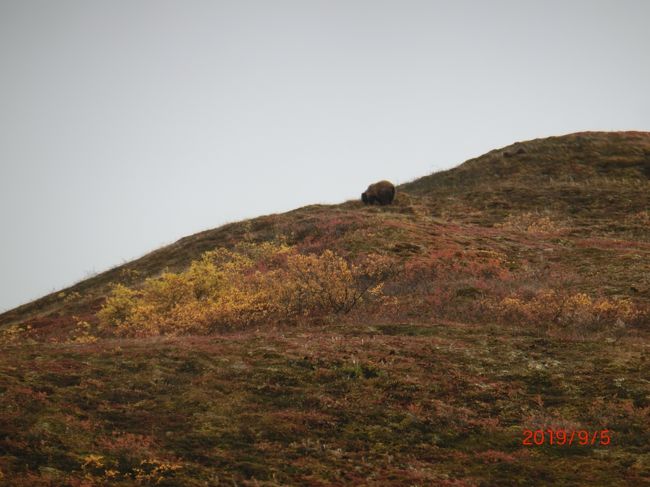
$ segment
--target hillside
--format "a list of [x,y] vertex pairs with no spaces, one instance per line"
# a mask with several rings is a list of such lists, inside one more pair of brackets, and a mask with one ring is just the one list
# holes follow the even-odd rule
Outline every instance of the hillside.
[[[650,364],[647,360],[650,325],[650,132],[587,132],[516,143],[398,187],[396,204],[380,208],[352,200],[338,205],[314,205],[223,226],[190,236],[136,260],[0,315],[0,485],[305,485],[650,485]],[[584,445],[523,445],[525,429],[589,431],[592,439]],[[222,301],[208,300],[196,285],[218,278]],[[205,252],[220,248],[220,268],[201,258]],[[593,434],[607,429],[612,442],[604,446]],[[267,310],[265,302],[283,298]]]

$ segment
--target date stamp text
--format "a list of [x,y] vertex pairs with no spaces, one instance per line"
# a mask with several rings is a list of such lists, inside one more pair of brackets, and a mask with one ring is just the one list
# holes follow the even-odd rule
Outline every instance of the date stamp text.
[[525,446],[541,446],[545,445],[554,446],[605,446],[610,445],[611,441],[610,430],[606,429],[593,431],[585,430],[544,429],[535,429],[537,430],[524,429],[522,443]]

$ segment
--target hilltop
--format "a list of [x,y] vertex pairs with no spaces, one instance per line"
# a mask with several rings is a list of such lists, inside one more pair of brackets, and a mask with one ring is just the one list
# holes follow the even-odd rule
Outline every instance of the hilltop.
[[[0,395],[0,476],[14,485],[80,485],[84,478],[100,485],[221,485],[522,485],[600,485],[650,485],[650,365],[646,359],[650,326],[650,132],[586,132],[516,143],[398,187],[395,205],[380,207],[349,201],[336,205],[316,205],[230,224],[189,236],[128,263],[0,315]],[[611,430],[612,445],[563,446],[523,446],[522,429]],[[217,288],[223,301],[204,297]]]
[[[262,242],[285,236],[292,245],[328,232],[331,220],[337,220],[337,238],[328,237],[327,244],[336,247],[344,245],[347,231],[378,224],[378,231],[390,229],[390,223],[407,221],[434,228],[451,225],[462,233],[472,228],[498,228],[501,234],[524,229],[524,234],[530,234],[528,226],[547,221],[565,237],[572,237],[576,248],[563,250],[574,260],[578,252],[576,266],[591,267],[604,263],[617,264],[616,275],[627,279],[628,272],[638,271],[628,281],[635,290],[626,289],[623,283],[614,291],[621,294],[640,293],[642,298],[650,298],[650,284],[646,266],[630,269],[626,262],[618,262],[619,247],[628,244],[645,252],[650,241],[650,191],[650,132],[585,132],[516,143],[490,152],[447,171],[437,172],[398,187],[398,197],[394,207],[364,207],[358,200],[335,205],[312,205],[282,214],[269,215],[226,225],[189,236],[140,258],[0,315],[0,326],[47,313],[65,313],[67,309],[80,311],[79,303],[69,295],[82,294],[82,306],[89,305],[93,310],[106,294],[109,283],[122,282],[134,284],[168,269],[174,271],[184,269],[204,252],[219,246],[231,247],[241,241]],[[399,242],[390,235],[377,238],[379,248],[395,247],[395,252],[412,242],[403,237]],[[590,237],[602,240],[589,245],[580,242]],[[420,235],[407,235],[417,241]],[[581,252],[580,247],[588,247],[589,251]]]

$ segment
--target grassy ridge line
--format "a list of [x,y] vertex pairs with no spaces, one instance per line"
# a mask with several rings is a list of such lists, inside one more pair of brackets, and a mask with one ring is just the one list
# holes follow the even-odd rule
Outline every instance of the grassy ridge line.
[[530,182],[547,183],[554,178],[568,178],[572,180],[583,180],[591,176],[614,177],[634,177],[650,178],[650,132],[631,132],[582,132],[560,136],[541,138],[512,144],[471,159],[460,165],[449,170],[434,173],[401,185],[399,189],[412,194],[425,195],[434,191],[453,193],[460,189],[468,190],[473,187],[497,183],[506,183],[524,180]]

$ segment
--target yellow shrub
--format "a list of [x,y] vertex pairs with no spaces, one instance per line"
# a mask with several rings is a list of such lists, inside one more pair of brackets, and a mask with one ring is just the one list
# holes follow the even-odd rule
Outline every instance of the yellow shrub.
[[93,335],[91,330],[92,328],[91,324],[86,321],[81,320],[77,320],[75,328],[71,331],[70,336],[68,343],[77,343],[81,344],[86,343],[93,343],[97,341],[97,337]]
[[142,461],[139,468],[133,468],[134,477],[137,483],[143,485],[155,485],[161,483],[165,478],[173,477],[178,470],[182,469],[182,465],[178,463],[153,459],[154,460],[146,460]]
[[171,335],[194,333],[208,333],[217,329],[239,328],[262,322],[282,320],[297,316],[347,313],[367,296],[379,295],[381,291],[381,280],[386,278],[391,262],[380,256],[372,256],[357,264],[352,264],[328,249],[320,255],[301,255],[295,249],[282,244],[241,244],[234,250],[220,248],[205,253],[185,271],[180,273],[167,272],[156,278],[147,279],[138,291],[121,285],[116,285],[99,314],[102,323],[122,336]]
[[353,272],[355,268],[349,265],[346,261],[328,249],[319,256],[315,255],[292,255],[288,260],[288,274],[292,278],[285,283],[285,290],[286,305],[291,312],[299,314],[322,311],[330,309],[335,312],[347,312],[353,307],[359,297],[359,290],[354,288],[355,278]]
[[120,327],[124,325],[133,315],[136,304],[136,299],[137,292],[120,284],[113,285],[113,287],[109,296],[106,300],[98,315],[101,321],[109,321],[115,326]]
[[608,326],[632,324],[640,317],[640,311],[630,299],[602,298],[594,298],[584,293],[565,294],[554,291],[542,291],[531,298],[525,299],[520,296],[510,296],[503,299],[495,306],[497,313],[503,318],[509,321],[546,325],[554,324],[564,326],[595,329]]

